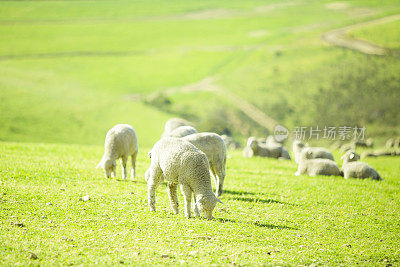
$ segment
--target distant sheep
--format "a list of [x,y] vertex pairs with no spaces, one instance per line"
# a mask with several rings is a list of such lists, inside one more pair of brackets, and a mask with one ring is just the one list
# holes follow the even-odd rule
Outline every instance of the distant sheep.
[[165,179],[168,181],[168,194],[173,211],[176,215],[178,211],[177,186],[179,184],[185,200],[185,215],[188,219],[191,215],[191,200],[193,192],[195,203],[195,213],[199,216],[199,211],[203,213],[207,219],[212,219],[212,213],[217,202],[221,202],[215,195],[212,190],[210,178],[209,165],[206,155],[192,144],[182,139],[165,137],[158,141],[153,147],[151,151],[151,164],[145,175],[148,189],[148,199],[150,210],[155,212],[155,192],[158,185]]
[[382,180],[382,179],[376,170],[372,168],[369,164],[362,162],[356,161],[360,159],[359,155],[353,151],[347,151],[341,158],[343,161],[342,169],[343,175],[345,179],[352,178],[362,178],[360,179],[370,178],[376,180]]
[[400,148],[400,137],[396,137],[398,138],[389,138],[386,143],[386,148],[388,149],[392,149],[392,148],[396,149]]
[[301,154],[304,150],[313,151],[310,155],[314,158],[322,158],[329,159],[334,161],[334,158],[332,154],[328,149],[321,147],[309,147],[304,144],[300,141],[297,140],[293,142],[292,146],[295,159],[295,162],[298,163],[301,156]]
[[163,137],[170,137],[181,138],[192,134],[197,133],[197,131],[194,127],[190,126],[180,126],[172,131]]
[[237,142],[231,137],[224,134],[225,135],[221,135],[221,137],[225,144],[227,148],[227,149],[231,149],[232,150],[240,148],[240,144]]
[[297,172],[294,174],[297,176],[303,174],[307,174],[311,176],[322,175],[330,176],[328,175],[340,176],[340,171],[335,161],[329,159],[323,158],[315,158],[312,150],[304,149],[300,155]]
[[126,179],[127,175],[126,164],[130,155],[132,164],[131,177],[132,179],[135,178],[135,168],[136,159],[138,151],[138,146],[136,134],[132,126],[125,124],[118,124],[109,130],[106,136],[105,143],[105,151],[101,160],[97,167],[103,169],[107,178],[115,177],[116,170],[116,161],[119,157],[121,159],[122,171],[122,178]]
[[179,118],[170,118],[165,124],[164,131],[162,135],[164,137],[170,136],[169,135],[169,133],[181,126],[194,126],[189,121]]
[[361,156],[362,159],[368,157],[372,157],[389,156],[396,156],[396,152],[395,151],[391,151],[382,149],[380,150],[372,151],[368,151],[364,152]]
[[197,133],[186,136],[182,138],[182,139],[191,143],[194,145],[204,153],[205,153],[208,159],[210,165],[210,169],[213,174],[216,188],[216,195],[218,196],[222,195],[223,191],[223,185],[225,176],[226,160],[226,146],[223,140],[218,134],[204,132],[206,133]]
[[288,152],[281,144],[271,143],[268,145],[261,140],[255,138],[255,137],[251,137],[247,139],[247,144],[243,152],[243,156],[246,157],[252,157],[254,156],[267,157],[285,159],[290,159],[290,156]]

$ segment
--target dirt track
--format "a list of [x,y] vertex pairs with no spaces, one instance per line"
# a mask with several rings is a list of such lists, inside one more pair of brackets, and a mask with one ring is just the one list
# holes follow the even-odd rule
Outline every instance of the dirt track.
[[382,24],[398,20],[400,19],[400,14],[389,16],[383,18],[377,19],[348,26],[330,31],[322,35],[323,40],[333,45],[342,47],[358,51],[362,53],[373,55],[386,55],[388,51],[387,49],[383,47],[364,40],[356,39],[351,38],[346,35],[349,31],[355,30],[363,27]]
[[[166,95],[169,95],[177,93],[188,93],[200,91],[206,91],[214,93],[228,100],[236,107],[261,126],[267,129],[272,132],[274,131],[274,127],[279,123],[267,115],[262,111],[254,105],[233,93],[229,91],[225,90],[221,87],[215,84],[215,77],[208,77],[196,83],[190,84],[180,87],[174,87],[165,90],[161,92]],[[130,99],[135,100],[141,99],[136,95],[134,96],[129,96]],[[152,94],[146,97],[152,97]]]

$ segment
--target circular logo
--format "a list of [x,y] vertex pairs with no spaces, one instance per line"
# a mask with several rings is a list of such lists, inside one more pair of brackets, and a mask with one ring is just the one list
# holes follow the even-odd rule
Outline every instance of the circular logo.
[[289,135],[289,130],[283,126],[281,125],[276,125],[274,129],[274,137],[277,142],[281,142],[285,140]]

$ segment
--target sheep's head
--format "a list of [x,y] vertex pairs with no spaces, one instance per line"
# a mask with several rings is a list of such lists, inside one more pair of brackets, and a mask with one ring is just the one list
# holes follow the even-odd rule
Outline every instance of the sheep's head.
[[250,137],[249,139],[248,137],[247,143],[247,147],[250,147],[253,151],[257,151],[258,149],[258,142],[256,138],[254,137]]
[[98,165],[97,168],[102,168],[104,171],[106,178],[110,178],[115,172],[116,168],[116,162],[110,159],[104,160],[103,158]]
[[313,159],[314,157],[314,155],[312,151],[308,148],[304,148],[301,153],[301,159]]
[[302,141],[297,140],[293,142],[293,149],[297,149],[302,150],[305,146],[306,145],[301,142]]
[[345,162],[352,162],[356,161],[360,159],[360,157],[354,150],[350,150],[346,152],[341,158],[345,164]]
[[217,202],[222,203],[214,194],[211,194],[206,196],[202,195],[198,195],[196,198],[196,203],[199,210],[199,212],[203,213],[206,218],[209,219],[213,219],[212,213],[214,208],[215,208]]

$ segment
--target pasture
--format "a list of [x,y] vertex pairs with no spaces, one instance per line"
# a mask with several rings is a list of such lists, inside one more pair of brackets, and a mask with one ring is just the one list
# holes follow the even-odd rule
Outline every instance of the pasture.
[[[215,220],[184,219],[182,195],[179,191],[180,215],[172,215],[164,183],[157,190],[156,213],[149,212],[144,174],[150,163],[147,153],[162,134],[164,121],[172,117],[182,117],[195,123],[198,130],[230,135],[243,144],[248,135],[265,136],[272,130],[248,115],[259,112],[292,130],[295,126],[367,126],[367,137],[374,137],[378,149],[387,137],[400,136],[400,100],[399,19],[346,32],[347,37],[365,40],[387,48],[389,52],[384,56],[374,56],[329,44],[320,37],[331,30],[400,14],[399,0],[353,0],[340,2],[331,0],[251,0],[219,1],[203,0],[67,1],[0,1],[0,265],[218,265],[344,265],[385,266],[400,265],[400,157],[382,157],[364,159],[384,177],[382,182],[334,177],[293,176],[297,168],[294,162],[263,158],[243,158],[240,151],[229,151],[223,197],[214,210]],[[136,181],[122,179],[119,164],[117,179],[105,179],[102,171],[95,168],[102,156],[105,133],[118,122],[132,124],[138,136],[139,150]],[[341,165],[339,151],[334,151],[336,161]]]
[[[100,264],[104,265],[127,264],[149,264],[254,265],[312,265],[399,265],[399,248],[400,214],[399,193],[400,159],[387,157],[372,159],[367,161],[379,171],[385,180],[381,182],[353,179],[345,180],[341,177],[323,177],[293,176],[297,165],[293,162],[262,158],[243,159],[240,152],[229,152],[225,192],[221,199],[225,204],[218,204],[214,212],[215,221],[196,218],[186,219],[183,214],[183,199],[179,191],[180,214],[173,216],[164,184],[157,189],[157,211],[152,213],[148,211],[144,173],[150,163],[144,148],[139,153],[137,177],[135,181],[120,179],[121,171],[117,169],[119,179],[105,179],[101,170],[94,169],[103,152],[100,146],[55,145],[35,144],[0,143],[1,211],[0,234],[1,238],[0,263],[4,265],[53,264],[60,265]],[[88,194],[91,200],[84,202],[79,199]],[[38,256],[37,260],[30,259],[30,252]]]

